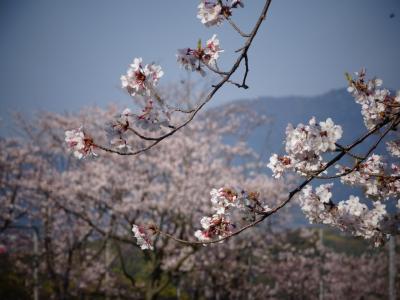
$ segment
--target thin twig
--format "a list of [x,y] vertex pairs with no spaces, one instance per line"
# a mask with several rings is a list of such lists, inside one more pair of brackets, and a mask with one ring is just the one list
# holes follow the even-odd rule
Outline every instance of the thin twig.
[[207,68],[213,72],[222,76],[230,75],[229,74],[229,72],[220,71],[217,67],[215,68],[209,64],[203,62],[202,64],[207,67]]
[[251,36],[251,34],[247,34],[242,31],[241,30],[231,19],[232,18],[226,17],[227,20],[232,27],[243,37],[247,38]]
[[[351,157],[357,159],[364,159],[364,157],[359,156],[350,152],[351,151],[347,151],[346,154]],[[340,152],[345,149],[345,147],[337,143],[335,143],[336,147],[338,147],[338,149],[334,151],[339,152]]]
[[243,78],[242,83],[240,84],[230,80],[228,80],[228,82],[234,85],[239,88],[241,88],[248,89],[249,87],[246,83],[247,76],[249,71],[248,57],[247,53],[244,58],[245,60],[245,72]]

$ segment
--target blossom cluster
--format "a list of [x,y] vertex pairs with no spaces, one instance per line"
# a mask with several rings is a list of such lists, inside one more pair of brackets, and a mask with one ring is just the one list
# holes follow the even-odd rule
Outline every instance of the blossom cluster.
[[372,128],[386,119],[400,112],[400,95],[395,96],[391,96],[390,91],[387,89],[381,88],[383,82],[380,78],[375,78],[368,80],[366,78],[366,72],[364,68],[359,72],[355,72],[356,78],[354,79],[349,75],[347,75],[349,83],[348,92],[351,93],[357,103],[361,104],[361,111],[365,124],[368,129],[372,129]]
[[384,241],[385,235],[379,230],[381,221],[387,216],[386,206],[379,201],[373,202],[374,207],[370,210],[366,204],[361,203],[358,197],[351,195],[348,200],[341,201],[337,204],[334,204],[331,199],[332,195],[331,190],[333,184],[325,184],[317,187],[314,192],[311,186],[306,186],[299,196],[299,200],[302,210],[311,223],[317,223],[328,224],[341,230],[350,232],[357,236],[361,236],[367,239],[374,239],[376,246]]
[[93,143],[93,139],[87,135],[85,133],[82,126],[77,129],[70,130],[65,132],[65,141],[70,149],[73,151],[74,156],[80,159],[90,155],[96,156],[96,152],[95,154],[93,150],[94,145]]
[[112,120],[111,124],[107,128],[107,132],[109,136],[110,144],[114,147],[119,150],[125,151],[129,151],[130,147],[128,144],[124,134],[129,130],[131,123],[130,125],[131,120],[130,119],[133,115],[130,109],[126,108],[120,115],[115,116],[114,120]]
[[[396,128],[400,112],[400,96],[392,97],[389,90],[380,88],[383,80],[375,78],[367,81],[365,70],[356,73],[357,78],[353,79],[347,74],[349,85],[348,90],[354,97],[356,102],[361,104],[361,110],[366,127],[370,130],[369,135],[376,130],[375,126],[390,126],[376,143],[370,149],[364,157],[345,152],[356,160],[353,166],[349,167],[336,164],[338,171],[334,176],[320,176],[321,179],[327,179],[340,178],[341,183],[362,188],[366,197],[372,200],[373,208],[369,209],[367,205],[360,202],[358,197],[352,196],[347,200],[335,204],[331,200],[332,195],[331,191],[333,184],[325,184],[318,187],[314,190],[309,186],[304,187],[299,198],[300,206],[311,223],[321,223],[330,225],[374,241],[378,244],[384,241],[385,234],[398,230],[396,216],[389,215],[381,201],[385,201],[398,198],[400,194],[400,166],[396,163],[386,163],[382,155],[373,154],[372,152],[390,130]],[[340,126],[336,125],[329,119],[318,124],[313,117],[308,125],[299,124],[296,128],[289,124],[286,131],[286,156],[272,155],[268,167],[272,169],[274,177],[278,178],[287,170],[293,170],[302,175],[309,176],[318,174],[327,166],[321,155],[325,152],[335,150],[342,147],[335,142],[342,137],[342,130]],[[391,140],[386,143],[388,152],[394,157],[400,157],[400,140]],[[400,209],[400,200],[396,207]]]
[[317,171],[323,167],[324,163],[321,154],[330,150],[332,151],[336,149],[335,143],[342,137],[342,129],[340,125],[335,125],[329,117],[325,122],[317,122],[314,117],[310,120],[308,125],[300,124],[295,128],[290,124],[287,126],[286,133],[286,140],[285,149],[288,155],[282,156],[278,156],[277,154],[273,154],[270,159],[268,166],[272,171],[275,178],[279,178],[285,170],[291,169],[303,174]]
[[150,98],[140,114],[135,114],[128,108],[125,109],[119,114],[108,124],[107,131],[111,145],[117,149],[126,152],[131,150],[131,147],[127,143],[126,133],[134,128],[130,127],[133,125],[140,128],[151,131],[156,131],[162,128],[161,126],[165,127],[169,126],[170,113],[162,105],[158,105],[159,102],[154,102]]
[[126,75],[122,75],[121,78],[122,87],[126,89],[129,93],[129,94],[133,96],[137,94],[143,96],[150,96],[152,91],[153,91],[159,80],[164,74],[160,66],[153,64],[147,64],[143,66],[142,62],[142,58],[135,58],[129,69],[127,71]]
[[221,188],[219,189],[212,189],[210,193],[211,197],[212,209],[216,212],[210,217],[203,217],[200,222],[203,230],[197,230],[194,235],[198,240],[206,242],[215,239],[220,239],[230,235],[235,227],[231,220],[231,216],[232,210],[236,208],[243,212],[266,213],[271,209],[266,205],[263,206],[259,200],[259,196],[258,193],[252,192],[246,193],[244,190],[239,192],[230,188]]
[[133,225],[132,227],[132,231],[134,235],[137,240],[137,244],[139,245],[142,250],[146,250],[146,249],[150,250],[154,250],[154,248],[150,238],[150,234],[151,234],[145,227],[136,225]]
[[187,48],[179,49],[177,55],[176,54],[178,63],[182,65],[186,70],[199,72],[200,74],[204,76],[205,72],[202,68],[202,64],[212,67],[216,67],[216,62],[219,57],[219,54],[224,51],[220,47],[220,43],[215,33],[211,39],[207,40],[206,45],[203,47],[200,40],[196,49]]
[[400,140],[395,140],[387,142],[387,149],[392,156],[396,157],[400,157]]
[[[362,187],[367,197],[387,200],[391,197],[396,197],[400,195],[400,166],[392,163],[387,173],[387,165],[383,160],[382,156],[374,154],[373,153],[365,162],[358,164],[355,170],[341,177],[341,182],[349,185]],[[344,173],[349,171],[349,168],[338,165],[339,173]]]
[[201,2],[198,6],[198,13],[197,17],[201,20],[201,23],[208,27],[216,25],[220,25],[224,20],[224,19],[229,18],[232,14],[232,9],[240,7],[244,7],[243,1],[239,0],[232,0],[229,4],[225,1],[221,1],[201,0]]
[[[160,98],[156,90],[156,87],[160,79],[164,74],[160,66],[155,64],[149,64],[143,65],[142,58],[135,58],[133,62],[128,70],[126,75],[121,76],[122,87],[127,90],[131,96],[141,96],[144,101],[144,108],[140,114],[134,114],[127,108],[120,116],[116,118],[113,128],[118,130],[119,124],[134,124],[138,127],[152,131],[159,130],[163,126],[169,126],[169,112],[164,103]],[[128,122],[128,118],[132,118],[131,122]],[[129,125],[125,128],[128,129]]]

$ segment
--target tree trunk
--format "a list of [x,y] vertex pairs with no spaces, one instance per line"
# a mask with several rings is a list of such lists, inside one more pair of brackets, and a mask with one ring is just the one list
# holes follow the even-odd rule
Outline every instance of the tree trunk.
[[396,262],[396,248],[395,250],[396,240],[394,235],[390,237],[389,244],[389,273],[389,300],[396,300],[396,277],[397,273]]
[[39,292],[38,287],[39,289],[38,276],[38,261],[39,257],[38,248],[38,238],[37,233],[34,229],[33,232],[33,247],[34,257],[33,276],[33,299],[35,300],[39,300]]

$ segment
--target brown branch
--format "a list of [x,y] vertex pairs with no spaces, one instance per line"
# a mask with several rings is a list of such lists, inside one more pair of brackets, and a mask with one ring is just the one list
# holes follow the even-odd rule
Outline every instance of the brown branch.
[[[190,123],[199,112],[213,97],[223,85],[229,81],[232,75],[236,72],[240,65],[244,59],[246,64],[247,55],[248,51],[262,23],[265,19],[272,0],[266,0],[265,4],[257,21],[250,35],[241,49],[241,53],[233,65],[228,74],[223,77],[220,82],[213,86],[213,88],[208,94],[202,103],[197,106],[187,120],[169,132],[155,138],[151,138],[152,142],[151,144],[136,151],[126,152],[108,148],[104,146],[93,143],[95,144],[92,145],[106,152],[113,153],[125,156],[132,155],[137,155],[149,150],[155,146],[160,142],[165,139],[171,136],[184,127]],[[245,78],[247,75],[245,73]],[[247,68],[248,71],[248,65]]]
[[179,108],[173,107],[167,104],[166,103],[167,108],[173,111],[178,112],[189,114],[194,112],[196,110],[194,109],[189,109],[187,110]]
[[246,54],[244,58],[245,60],[245,71],[242,82],[241,84],[235,82],[230,80],[228,80],[228,82],[234,85],[239,88],[241,88],[248,89],[249,87],[246,83],[247,75],[248,77],[249,68],[248,59],[248,55]]
[[134,244],[132,240],[127,238],[126,238],[116,235],[104,230],[97,225],[93,223],[93,221],[89,218],[80,213],[77,212],[61,204],[61,203],[54,199],[55,204],[65,211],[73,215],[74,215],[84,221],[95,230],[102,235],[106,237],[108,236],[109,238],[130,244]]
[[255,226],[263,221],[270,216],[277,212],[289,203],[294,196],[298,193],[313,180],[320,174],[326,170],[330,167],[335,164],[345,156],[347,152],[351,150],[363,142],[369,137],[391,122],[392,123],[385,131],[380,138],[370,149],[367,153],[371,153],[382,140],[385,135],[391,130],[397,126],[400,122],[400,117],[398,117],[394,120],[386,120],[376,126],[357,139],[351,144],[348,146],[343,148],[343,150],[333,158],[322,168],[315,173],[316,174],[311,175],[298,186],[290,192],[287,198],[280,204],[271,210],[265,213],[258,219],[253,222],[248,224],[243,227],[224,237],[208,241],[190,241],[177,238],[165,232],[161,232],[160,230],[157,230],[157,233],[174,240],[180,243],[190,245],[204,245],[217,243],[228,239],[239,234],[248,229]]
[[[351,157],[357,159],[364,159],[364,157],[359,156],[350,152],[351,151],[347,151],[346,154]],[[338,149],[335,150],[335,152],[340,152],[345,149],[345,147],[337,143],[335,143],[335,144]]]

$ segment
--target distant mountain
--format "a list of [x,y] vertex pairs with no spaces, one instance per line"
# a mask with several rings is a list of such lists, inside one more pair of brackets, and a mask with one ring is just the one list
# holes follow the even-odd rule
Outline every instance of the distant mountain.
[[[259,113],[267,116],[269,120],[268,124],[257,129],[254,133],[250,140],[251,146],[261,153],[266,153],[279,152],[283,152],[283,141],[287,124],[291,123],[295,126],[299,123],[307,123],[313,115],[319,121],[331,118],[337,124],[342,126],[344,133],[341,143],[345,144],[349,142],[366,131],[360,111],[360,105],[356,103],[349,93],[344,89],[338,89],[321,95],[309,97],[296,96],[278,97],[262,97],[251,100],[242,100],[236,101],[229,105],[243,105],[251,108]],[[268,139],[261,140],[264,135]]]

